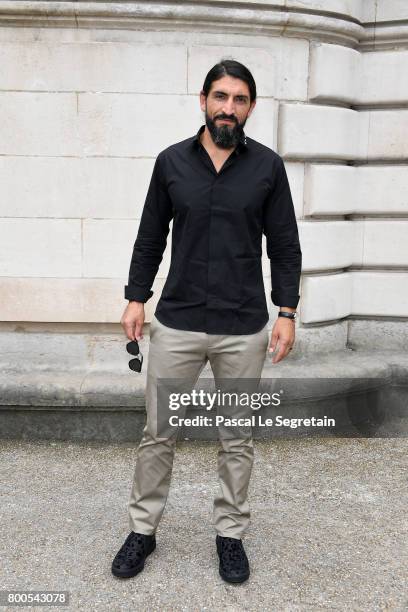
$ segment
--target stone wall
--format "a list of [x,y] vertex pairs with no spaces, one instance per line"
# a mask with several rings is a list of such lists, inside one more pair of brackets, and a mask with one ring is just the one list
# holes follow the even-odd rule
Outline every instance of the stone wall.
[[[0,234],[0,316],[2,332],[90,333],[121,332],[119,321],[126,303],[123,296],[132,250],[155,157],[164,147],[194,134],[203,122],[198,96],[206,71],[222,57],[232,57],[248,65],[256,78],[259,100],[246,128],[247,134],[276,150],[285,160],[298,220],[303,257],[297,351],[329,351],[347,346],[379,349],[406,346],[408,307],[408,209],[406,160],[408,156],[408,2],[401,0],[314,0],[183,2],[8,1],[0,2],[0,171],[1,205]],[[171,234],[153,289],[154,295],[146,305],[147,323],[154,311],[169,268]],[[277,309],[270,301],[270,264],[264,248],[264,277],[272,324]]]

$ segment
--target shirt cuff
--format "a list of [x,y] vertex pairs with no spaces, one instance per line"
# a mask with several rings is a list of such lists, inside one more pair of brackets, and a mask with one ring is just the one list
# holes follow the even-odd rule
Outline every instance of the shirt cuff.
[[141,287],[130,287],[129,285],[125,285],[124,290],[124,295],[126,300],[132,301],[136,301],[144,303],[148,301],[154,292],[148,289],[144,289]]
[[297,308],[300,297],[300,295],[291,295],[276,291],[271,290],[271,299],[274,305],[281,307]]

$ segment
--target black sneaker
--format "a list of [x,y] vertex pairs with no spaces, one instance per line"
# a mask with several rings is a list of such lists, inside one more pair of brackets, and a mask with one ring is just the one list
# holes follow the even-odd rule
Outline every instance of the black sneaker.
[[234,538],[221,536],[217,533],[216,540],[217,552],[220,560],[219,567],[219,572],[222,578],[228,582],[239,583],[248,579],[250,572],[248,559],[243,546],[242,540]]
[[146,557],[156,549],[156,543],[155,534],[147,535],[132,531],[128,536],[112,562],[112,572],[116,577],[127,578],[132,577],[143,570]]

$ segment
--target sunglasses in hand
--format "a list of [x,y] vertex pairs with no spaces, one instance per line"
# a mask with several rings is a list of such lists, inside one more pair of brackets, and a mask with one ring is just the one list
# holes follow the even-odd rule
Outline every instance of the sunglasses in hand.
[[129,361],[129,368],[136,372],[141,372],[143,360],[143,356],[140,351],[138,342],[135,340],[127,343],[126,348],[128,353],[137,357]]

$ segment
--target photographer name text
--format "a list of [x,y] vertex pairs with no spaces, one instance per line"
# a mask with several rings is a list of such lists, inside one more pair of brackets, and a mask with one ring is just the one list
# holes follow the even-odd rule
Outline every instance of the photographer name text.
[[190,418],[173,415],[169,417],[169,422],[170,426],[205,427],[209,427],[222,425],[228,427],[249,427],[253,426],[270,427],[287,427],[294,429],[301,427],[335,427],[335,419],[324,416],[321,418],[314,417],[304,418],[290,418],[279,415],[273,418],[264,418],[258,414],[253,414],[249,417],[236,418],[234,417],[226,417],[222,415],[218,415],[213,418],[208,416],[200,415]]

